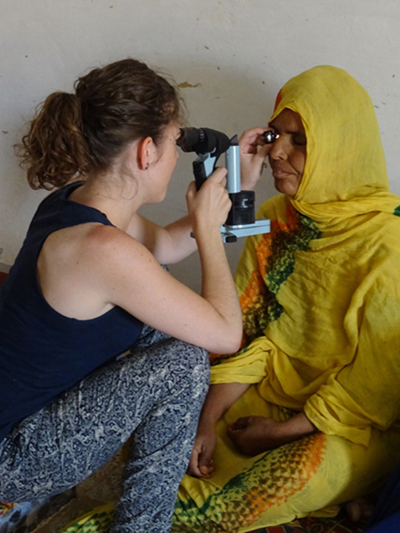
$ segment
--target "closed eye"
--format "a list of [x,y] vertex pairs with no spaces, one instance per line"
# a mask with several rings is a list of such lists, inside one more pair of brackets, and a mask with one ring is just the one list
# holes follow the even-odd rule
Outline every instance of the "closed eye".
[[305,136],[301,135],[292,135],[292,143],[295,145],[299,146],[303,146],[307,145],[307,140]]

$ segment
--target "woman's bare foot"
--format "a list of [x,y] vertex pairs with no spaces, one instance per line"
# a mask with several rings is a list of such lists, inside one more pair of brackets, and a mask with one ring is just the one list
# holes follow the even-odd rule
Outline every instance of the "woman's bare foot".
[[357,498],[348,502],[345,507],[346,511],[350,518],[352,522],[363,522],[370,518],[374,508],[374,503],[371,498]]

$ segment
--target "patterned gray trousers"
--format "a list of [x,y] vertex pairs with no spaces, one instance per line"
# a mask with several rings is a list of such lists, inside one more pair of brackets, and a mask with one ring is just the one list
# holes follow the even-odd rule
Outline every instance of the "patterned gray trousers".
[[78,484],[110,460],[133,433],[133,442],[124,475],[123,490],[111,531],[115,533],[149,532],[160,533],[169,532],[178,488],[189,461],[200,412],[208,388],[209,376],[208,356],[205,350],[168,337],[150,328],[146,327],[139,341],[130,354],[99,369],[65,393],[50,406],[23,420],[0,444],[0,500],[9,502],[30,501],[39,497],[55,495]]

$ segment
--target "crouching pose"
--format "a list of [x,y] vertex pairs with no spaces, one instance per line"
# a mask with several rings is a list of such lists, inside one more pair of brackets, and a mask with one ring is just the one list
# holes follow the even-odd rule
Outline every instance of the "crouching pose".
[[[112,532],[169,532],[178,487],[188,464],[201,408],[208,387],[209,367],[207,351],[232,352],[240,347],[241,319],[239,302],[219,232],[231,205],[225,186],[225,169],[217,169],[198,193],[192,183],[187,194],[189,215],[162,229],[136,212],[144,204],[162,202],[177,159],[176,140],[179,135],[180,108],[178,95],[170,83],[142,63],[129,58],[92,71],[76,81],[74,94],[54,93],[47,98],[20,147],[32,188],[58,189],[42,201],[30,225],[24,244],[0,292],[0,501],[30,501],[38,497],[57,494],[79,483],[109,460],[133,434],[133,442],[125,471],[123,491],[112,527]],[[195,293],[168,274],[161,265],[176,262],[193,252],[198,247],[202,268],[202,293]]]

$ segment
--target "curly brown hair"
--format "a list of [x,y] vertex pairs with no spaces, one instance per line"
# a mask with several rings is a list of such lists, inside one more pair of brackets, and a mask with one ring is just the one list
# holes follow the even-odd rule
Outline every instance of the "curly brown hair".
[[109,168],[114,160],[130,142],[146,137],[151,137],[156,144],[161,140],[166,126],[181,119],[181,101],[177,91],[170,82],[143,63],[133,59],[125,59],[100,68],[94,69],[84,76],[79,78],[74,84],[75,94],[60,92],[52,93],[40,106],[36,116],[30,124],[29,132],[22,138],[22,143],[16,146],[23,167],[27,168],[28,182],[33,189],[61,187],[75,177],[82,176],[94,171],[103,171]]

